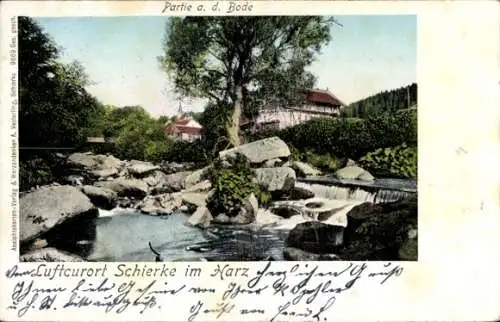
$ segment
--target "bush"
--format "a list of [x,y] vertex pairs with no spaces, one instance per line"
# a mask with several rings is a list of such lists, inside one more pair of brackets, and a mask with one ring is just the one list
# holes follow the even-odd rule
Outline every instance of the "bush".
[[208,158],[205,150],[201,141],[198,140],[193,142],[183,141],[178,141],[174,142],[165,156],[165,159],[171,162],[192,162],[198,164],[206,164]]
[[326,172],[333,172],[337,170],[340,166],[340,161],[335,157],[328,154],[321,154],[323,155],[316,154],[309,150],[307,150],[303,155],[302,160],[316,167],[317,168]]
[[21,153],[19,163],[19,181],[20,191],[26,191],[34,187],[50,184],[59,180],[63,177],[69,174],[66,167],[64,158],[58,157],[51,153],[36,153],[25,155],[29,153]]
[[367,154],[359,160],[361,166],[380,176],[386,176],[417,179],[417,148],[410,148],[405,145],[401,145],[393,148],[378,149],[375,151]]
[[253,192],[260,204],[266,204],[271,201],[271,197],[268,192],[260,188],[257,184],[252,181],[254,175],[251,169],[248,161],[245,156],[238,154],[235,157],[229,160],[229,165],[224,165],[220,158],[216,160],[210,170],[209,176],[215,190],[214,194],[210,197],[207,203],[208,207],[212,213],[217,214],[224,213],[229,216],[236,216],[241,207],[243,199]]
[[316,154],[324,154],[341,158],[357,159],[374,150],[401,145],[417,146],[417,115],[415,110],[410,112],[386,113],[378,114],[367,119],[349,118],[316,118],[301,124],[275,132],[254,134],[248,138],[254,140],[266,137],[272,134],[278,136],[290,146],[303,153],[309,150]]

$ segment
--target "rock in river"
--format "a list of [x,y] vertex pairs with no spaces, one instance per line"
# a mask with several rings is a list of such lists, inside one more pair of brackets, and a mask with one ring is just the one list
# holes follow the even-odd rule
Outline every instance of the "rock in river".
[[334,253],[343,242],[343,235],[344,227],[331,225],[315,221],[310,221],[299,224],[293,229],[290,232],[287,241],[287,246],[301,249],[309,252],[318,253]]
[[92,203],[87,196],[78,189],[70,186],[46,186],[29,193],[24,194],[20,199],[20,232],[21,250],[38,238],[46,240],[49,246],[53,246],[67,251],[75,252],[80,250],[76,243],[81,240],[91,240],[95,239],[96,228],[94,220],[98,215],[98,210]]
[[241,145],[231,149],[225,150],[220,152],[219,155],[222,159],[229,157],[234,156],[238,153],[245,155],[251,163],[258,164],[262,163],[269,160],[280,158],[286,158],[290,156],[290,152],[289,148],[286,143],[277,137],[271,137]]
[[286,167],[280,167],[278,168],[261,168],[255,169],[256,176],[255,180],[259,185],[263,187],[270,192],[287,192],[291,191],[294,187],[296,178],[295,172],[293,169]]
[[138,199],[142,199],[147,195],[148,189],[148,185],[144,181],[135,179],[129,179],[119,178],[109,181],[105,181],[95,182],[94,186],[106,188],[114,191],[121,197],[133,197]]
[[96,207],[108,210],[110,210],[116,207],[118,200],[118,196],[116,192],[112,190],[100,187],[86,185],[86,186],[79,187],[83,193],[89,197],[91,201]]
[[347,166],[336,171],[335,175],[340,179],[354,180],[373,181],[374,177],[367,171],[360,167],[356,166]]
[[209,210],[205,207],[201,206],[196,209],[196,210],[190,217],[187,222],[191,225],[196,227],[205,228],[209,226],[213,219],[213,218]]

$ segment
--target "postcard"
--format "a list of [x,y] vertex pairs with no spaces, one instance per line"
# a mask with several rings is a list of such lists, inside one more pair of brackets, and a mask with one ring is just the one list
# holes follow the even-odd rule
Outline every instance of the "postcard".
[[500,317],[500,273],[499,134],[500,17],[497,2],[327,1],[9,1],[1,3],[1,145],[1,278],[0,313],[5,321],[264,321],[441,320],[445,321],[496,320]]

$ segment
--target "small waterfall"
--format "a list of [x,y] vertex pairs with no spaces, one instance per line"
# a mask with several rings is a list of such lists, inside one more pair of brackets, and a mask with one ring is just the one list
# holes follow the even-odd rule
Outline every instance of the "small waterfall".
[[306,186],[318,197],[329,199],[342,200],[379,203],[392,202],[407,199],[411,194],[408,192],[397,190],[392,190],[372,187],[368,189],[363,189],[359,187],[349,187],[333,185],[311,184],[301,183]]
[[318,184],[311,184],[313,185],[308,185],[310,190],[318,197],[329,199],[344,200],[349,200],[367,202],[375,202],[375,194],[358,188],[353,188],[334,186],[330,186]]
[[109,217],[114,216],[118,214],[124,213],[128,211],[130,211],[130,209],[118,207],[117,207],[110,210],[106,210],[104,209],[98,208],[99,217]]

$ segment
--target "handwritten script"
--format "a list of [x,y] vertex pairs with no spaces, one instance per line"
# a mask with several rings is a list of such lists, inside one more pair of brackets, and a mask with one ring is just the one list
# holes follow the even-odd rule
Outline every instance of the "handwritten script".
[[358,263],[338,262],[334,265],[318,265],[314,263],[289,264],[276,262],[265,262],[257,264],[234,263],[192,266],[178,263],[174,266],[167,263],[159,264],[116,264],[104,263],[86,267],[69,263],[20,264],[12,267],[5,272],[10,300],[6,308],[17,317],[35,316],[40,311],[59,313],[80,312],[84,310],[99,310],[107,314],[143,314],[184,310],[183,319],[189,321],[206,321],[230,319],[279,321],[286,320],[309,321],[327,321],[328,312],[333,310],[337,302],[361,284],[386,285],[403,274],[403,267],[393,263]]

